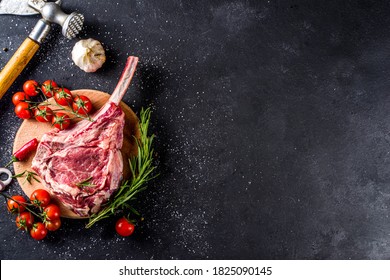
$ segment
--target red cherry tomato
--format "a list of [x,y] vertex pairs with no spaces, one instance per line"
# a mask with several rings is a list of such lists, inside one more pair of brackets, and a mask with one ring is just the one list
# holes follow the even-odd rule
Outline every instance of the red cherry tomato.
[[34,96],[38,95],[39,91],[39,84],[34,80],[27,80],[23,85],[23,89],[26,94],[30,96]]
[[51,122],[53,117],[53,111],[47,106],[38,106],[35,111],[34,113],[35,117],[36,120],[40,122]]
[[49,98],[53,96],[55,92],[58,88],[58,86],[56,82],[52,80],[46,80],[46,81],[42,83],[41,90],[45,96],[47,96]]
[[134,224],[129,221],[124,217],[123,217],[119,219],[118,220],[116,223],[116,232],[120,235],[125,237],[133,234],[135,228]]
[[54,95],[54,98],[57,103],[63,106],[71,106],[73,101],[73,97],[70,90],[66,88],[62,87],[57,89]]
[[13,213],[21,213],[25,211],[25,207],[24,204],[26,203],[26,199],[22,196],[21,196],[15,195],[17,196],[12,196],[10,200],[9,198],[7,202],[7,207],[10,212]]
[[49,204],[48,206],[44,208],[43,213],[47,219],[48,220],[53,220],[60,219],[60,213],[61,215],[60,208],[55,204]]
[[44,224],[40,222],[36,222],[38,223],[35,223],[30,231],[30,234],[33,239],[37,240],[41,240],[45,238],[47,234],[47,230],[44,225]]
[[61,130],[67,129],[70,126],[71,122],[70,118],[67,114],[58,112],[60,113],[56,113],[53,118],[52,121],[53,126]]
[[61,219],[57,219],[53,220],[48,220],[45,222],[45,226],[47,230],[51,231],[55,231],[59,229],[61,226]]
[[26,93],[22,92],[17,92],[13,95],[12,100],[12,101],[15,106],[19,103],[23,101],[30,100],[30,98]]
[[51,198],[50,193],[43,189],[37,189],[31,194],[30,199],[31,203],[34,205],[41,207],[45,207],[49,205],[51,200]]
[[88,97],[82,95],[74,98],[72,106],[73,111],[81,115],[85,115],[89,114],[92,110],[92,103]]
[[32,116],[32,112],[31,112],[29,104],[26,102],[19,102],[15,107],[14,111],[17,116],[22,119],[30,119]]
[[34,221],[34,217],[32,214],[32,213],[26,211],[21,213],[16,217],[16,224],[17,228],[23,230],[27,231],[28,229],[32,228]]

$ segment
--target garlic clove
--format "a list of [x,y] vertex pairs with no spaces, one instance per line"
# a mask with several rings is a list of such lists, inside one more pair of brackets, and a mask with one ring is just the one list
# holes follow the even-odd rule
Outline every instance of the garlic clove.
[[81,69],[86,72],[94,72],[101,68],[106,60],[105,52],[103,46],[99,41],[98,41],[91,38],[78,41],[73,48],[72,53],[72,59],[75,64]]

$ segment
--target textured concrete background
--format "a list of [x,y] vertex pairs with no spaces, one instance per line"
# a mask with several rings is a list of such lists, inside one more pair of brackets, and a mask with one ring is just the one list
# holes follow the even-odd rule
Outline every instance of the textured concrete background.
[[[111,92],[115,86],[128,55],[139,55],[141,63],[133,83],[124,99],[137,113],[142,106],[153,106],[153,130],[156,134],[160,176],[139,199],[136,206],[146,219],[131,238],[120,238],[113,232],[114,219],[105,220],[89,230],[84,229],[85,221],[64,220],[62,229],[40,243],[15,230],[13,219],[6,211],[4,201],[0,205],[0,259],[232,259],[390,259],[390,224],[389,215],[390,187],[390,112],[389,77],[390,64],[389,1],[246,1],[242,0],[232,1],[79,1],[65,0],[63,6],[66,11],[78,10],[86,16],[86,25],[79,38],[92,37],[101,41],[107,50],[108,61],[96,74],[84,74],[71,61],[70,52],[76,40],[68,41],[55,30],[28,67],[0,103],[0,160],[2,165],[10,159],[13,140],[21,121],[14,116],[11,100],[12,93],[20,89],[24,80],[32,78],[41,81],[51,78],[72,89],[89,88]],[[35,24],[37,17],[0,16],[0,66],[4,65]],[[15,182],[7,192],[14,194],[22,192]]]

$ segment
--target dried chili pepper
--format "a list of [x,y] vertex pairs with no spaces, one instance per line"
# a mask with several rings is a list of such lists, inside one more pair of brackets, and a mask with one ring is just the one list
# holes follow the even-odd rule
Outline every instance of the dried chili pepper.
[[30,153],[36,150],[38,145],[38,140],[35,138],[25,144],[17,151],[12,155],[12,159],[6,166],[6,167],[10,165],[11,163],[16,162],[22,161],[26,159]]

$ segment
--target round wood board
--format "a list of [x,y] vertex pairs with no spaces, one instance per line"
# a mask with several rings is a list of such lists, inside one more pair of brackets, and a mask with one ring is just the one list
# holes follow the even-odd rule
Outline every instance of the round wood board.
[[[138,138],[139,136],[138,119],[135,113],[125,103],[121,102],[120,105],[125,114],[124,138],[123,145],[121,150],[124,164],[123,174],[124,178],[128,178],[130,174],[130,170],[127,161],[130,156],[136,155],[137,149],[134,138],[134,136]],[[13,152],[15,152],[23,146],[27,142],[34,138],[40,140],[43,134],[53,129],[50,123],[41,123],[33,119],[23,121],[17,133],[14,141]],[[109,94],[97,90],[81,89],[72,91],[72,95],[85,95],[92,101],[94,108],[94,113],[98,110],[106,103],[110,96]],[[24,193],[29,197],[34,190],[41,188],[45,188],[42,183],[39,183],[33,180],[31,185],[27,182],[25,182],[25,177],[19,177],[17,179]],[[31,165],[35,152],[29,156],[28,161],[18,162],[14,162],[14,169],[16,175],[26,170],[31,170]],[[80,217],[67,208],[53,196],[54,201],[61,207],[61,216],[67,218],[79,219],[84,217]],[[54,103],[53,99],[49,99],[50,103]],[[43,180],[38,177],[41,182]]]

